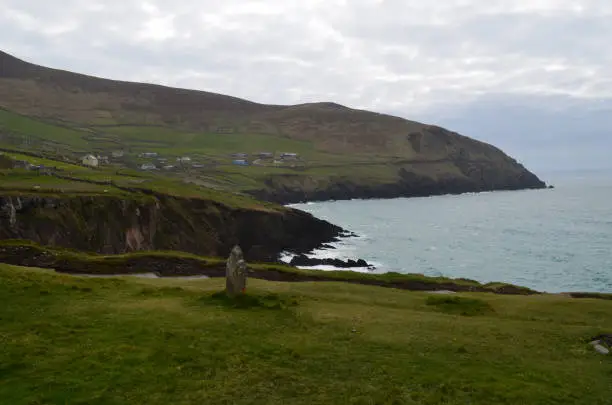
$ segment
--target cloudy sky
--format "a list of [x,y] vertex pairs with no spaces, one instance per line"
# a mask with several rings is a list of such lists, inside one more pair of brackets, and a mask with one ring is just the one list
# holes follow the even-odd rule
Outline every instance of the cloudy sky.
[[567,168],[612,168],[612,63],[612,0],[447,0],[441,1],[403,0],[123,0],[0,0],[0,49],[36,63],[110,78],[151,82],[223,93],[267,103],[283,104],[316,101],[334,101],[351,107],[364,108],[445,126],[464,134],[496,144],[533,169],[546,171]]

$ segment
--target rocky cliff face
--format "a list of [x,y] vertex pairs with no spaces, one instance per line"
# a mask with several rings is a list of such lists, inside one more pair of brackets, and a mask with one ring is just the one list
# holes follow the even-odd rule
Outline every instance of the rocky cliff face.
[[279,203],[294,203],[308,201],[318,201],[352,199],[412,197],[501,190],[541,189],[546,187],[545,183],[519,163],[494,146],[468,138],[435,126],[429,126],[424,131],[412,133],[408,138],[413,148],[420,154],[410,160],[396,161],[388,165],[383,169],[386,175],[385,180],[369,177],[367,171],[361,176],[357,173],[316,177],[297,174],[274,175],[267,178],[264,183],[266,187],[250,192],[258,198]]
[[[357,182],[353,179],[347,178],[337,178],[319,183],[303,176],[275,176],[267,181],[268,188],[250,192],[254,197],[273,202],[284,204],[300,203],[310,201],[318,201],[383,198],[418,197],[437,195],[490,191],[536,189],[546,188],[546,184],[529,173],[510,178],[493,178],[494,182],[466,177],[450,177],[442,179],[435,179],[429,176],[398,169],[399,179],[395,182],[366,184]],[[479,166],[476,171],[483,170]]]
[[303,212],[295,210],[264,211],[232,208],[210,201],[157,195],[134,199],[124,199],[108,196],[48,196],[0,196],[0,239],[28,239],[39,243],[101,253],[120,253],[142,250],[173,250],[189,252],[207,256],[226,256],[235,244],[242,246],[248,260],[273,261],[282,250],[301,252],[308,251],[334,239],[342,232],[340,228]]

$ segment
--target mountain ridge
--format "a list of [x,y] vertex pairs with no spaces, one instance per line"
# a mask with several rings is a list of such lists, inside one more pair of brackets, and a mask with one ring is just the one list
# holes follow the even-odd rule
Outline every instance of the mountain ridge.
[[[108,139],[123,148],[141,152],[155,149],[172,157],[189,150],[200,154],[203,160],[214,162],[224,178],[229,178],[230,190],[243,192],[277,202],[295,202],[310,198],[335,199],[373,197],[403,197],[438,194],[545,187],[545,183],[515,160],[493,145],[439,127],[385,114],[347,107],[333,102],[321,102],[286,105],[263,104],[231,96],[197,90],[182,89],[159,85],[106,79],[35,65],[0,51],[0,107],[12,112],[50,122],[58,122],[89,132],[88,138]],[[296,152],[300,155],[299,165],[288,163],[281,168],[246,168],[236,175],[234,168],[227,168],[227,156],[236,152],[254,154],[261,150]],[[93,150],[106,151],[104,142],[86,141],[75,153],[85,153],[85,143]],[[145,126],[163,128],[166,135],[154,137]],[[114,126],[127,126],[130,132],[115,130]],[[33,133],[34,138],[44,138],[45,134]],[[55,137],[44,142],[58,142]]]

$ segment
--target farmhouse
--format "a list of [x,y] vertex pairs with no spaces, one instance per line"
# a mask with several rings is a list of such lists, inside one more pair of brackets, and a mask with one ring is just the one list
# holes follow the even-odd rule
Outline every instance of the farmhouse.
[[242,166],[248,166],[248,162],[244,159],[237,159],[232,161],[232,164]]
[[178,159],[177,157],[177,162],[184,163],[191,162],[191,158],[189,157],[179,157]]
[[146,163],[141,166],[142,171],[143,170],[154,170],[158,168],[153,164],[151,163]]
[[32,168],[32,166],[28,161],[22,160],[14,160],[13,163],[13,168],[18,169],[24,169],[28,170]]
[[282,153],[281,155],[281,159],[288,160],[293,160],[297,159],[299,155],[296,153]]
[[82,164],[86,166],[93,167],[98,167],[99,165],[99,160],[93,155],[90,154],[85,156],[82,159]]

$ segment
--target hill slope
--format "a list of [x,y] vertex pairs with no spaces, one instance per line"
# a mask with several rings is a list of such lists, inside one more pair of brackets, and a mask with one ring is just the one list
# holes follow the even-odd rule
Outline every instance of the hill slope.
[[223,289],[223,280],[95,279],[57,275],[49,271],[18,268],[0,264],[0,300],[11,305],[0,305],[0,341],[4,344],[0,354],[0,404],[169,404],[422,404],[609,404],[611,362],[588,346],[588,339],[612,328],[612,301],[578,300],[552,295],[521,297],[462,293],[451,297],[338,283],[282,283],[250,280],[245,299],[233,303],[215,293]]
[[[119,148],[135,159],[139,152],[152,151],[174,158],[188,153],[195,156],[208,167],[204,170],[194,170],[179,175],[188,181],[209,183],[217,187],[248,192],[258,197],[279,202],[291,202],[312,199],[336,199],[362,197],[392,197],[507,189],[542,188],[545,184],[524,167],[495,147],[437,127],[382,114],[348,108],[332,103],[314,103],[290,106],[266,105],[208,92],[172,88],[164,86],[109,80],[38,66],[0,52],[0,116],[0,143],[13,143],[26,136],[30,148],[52,148],[77,154],[93,151],[104,153]],[[232,166],[229,155],[238,152],[248,153],[249,167]],[[269,151],[278,158],[262,161],[251,156],[260,151]],[[295,160],[279,160],[280,152],[294,152],[300,156]]]

